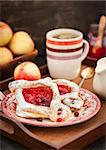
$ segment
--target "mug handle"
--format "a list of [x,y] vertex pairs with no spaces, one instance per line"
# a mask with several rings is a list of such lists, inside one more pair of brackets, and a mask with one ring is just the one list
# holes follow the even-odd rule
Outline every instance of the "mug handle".
[[84,50],[81,57],[80,58],[81,61],[83,61],[86,57],[89,51],[89,43],[85,40],[83,38],[83,42],[85,45],[84,46]]

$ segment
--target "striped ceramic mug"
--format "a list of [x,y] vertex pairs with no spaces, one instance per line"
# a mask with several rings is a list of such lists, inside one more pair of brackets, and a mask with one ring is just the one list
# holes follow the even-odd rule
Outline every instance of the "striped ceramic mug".
[[[73,29],[63,28],[58,28],[60,29],[55,29],[48,32],[47,31],[46,38],[46,45],[47,63],[48,67],[51,77],[56,78],[62,78],[71,80],[77,77],[80,71],[81,66],[81,62],[84,60],[88,53],[89,49],[89,45],[87,41],[83,39],[83,34],[79,31]],[[84,43],[84,47],[83,45]]]

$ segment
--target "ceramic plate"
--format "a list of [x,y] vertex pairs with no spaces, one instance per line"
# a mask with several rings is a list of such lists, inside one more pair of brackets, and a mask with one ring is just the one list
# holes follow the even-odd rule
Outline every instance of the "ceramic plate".
[[89,91],[84,89],[80,89],[80,95],[81,93],[84,98],[85,96],[87,100],[86,101],[87,106],[86,110],[83,115],[79,115],[78,117],[74,117],[70,118],[71,119],[66,122],[52,122],[48,119],[44,119],[42,122],[38,121],[35,119],[28,119],[16,116],[15,112],[16,108],[16,101],[14,95],[11,93],[7,95],[4,99],[3,101],[2,99],[2,110],[7,116],[12,118],[25,124],[36,126],[47,127],[56,127],[72,125],[80,123],[88,120],[97,114],[100,109],[101,105],[99,98],[94,94],[93,93]]

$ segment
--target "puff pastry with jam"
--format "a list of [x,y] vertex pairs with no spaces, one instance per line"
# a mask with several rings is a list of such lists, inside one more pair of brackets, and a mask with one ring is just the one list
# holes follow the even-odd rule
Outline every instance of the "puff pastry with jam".
[[[17,101],[16,111],[16,115],[21,117],[28,118],[48,118],[52,121],[59,121],[60,123],[60,118],[61,116],[61,121],[64,121],[70,118],[71,114],[71,111],[68,106],[65,105],[61,103],[59,96],[60,96],[59,90],[57,84],[50,79],[52,78],[44,78],[46,79],[41,79],[36,81],[32,81],[20,80],[14,81],[9,84],[9,87],[10,91],[14,93]],[[60,110],[62,110],[60,115],[59,112]]]

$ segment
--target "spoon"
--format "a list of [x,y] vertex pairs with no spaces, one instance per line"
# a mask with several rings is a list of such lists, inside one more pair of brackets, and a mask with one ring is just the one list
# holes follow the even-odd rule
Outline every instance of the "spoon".
[[87,79],[91,78],[94,74],[94,69],[90,67],[86,67],[88,68],[83,69],[81,73],[82,79],[80,83],[79,82],[79,87],[81,87],[86,79]]

